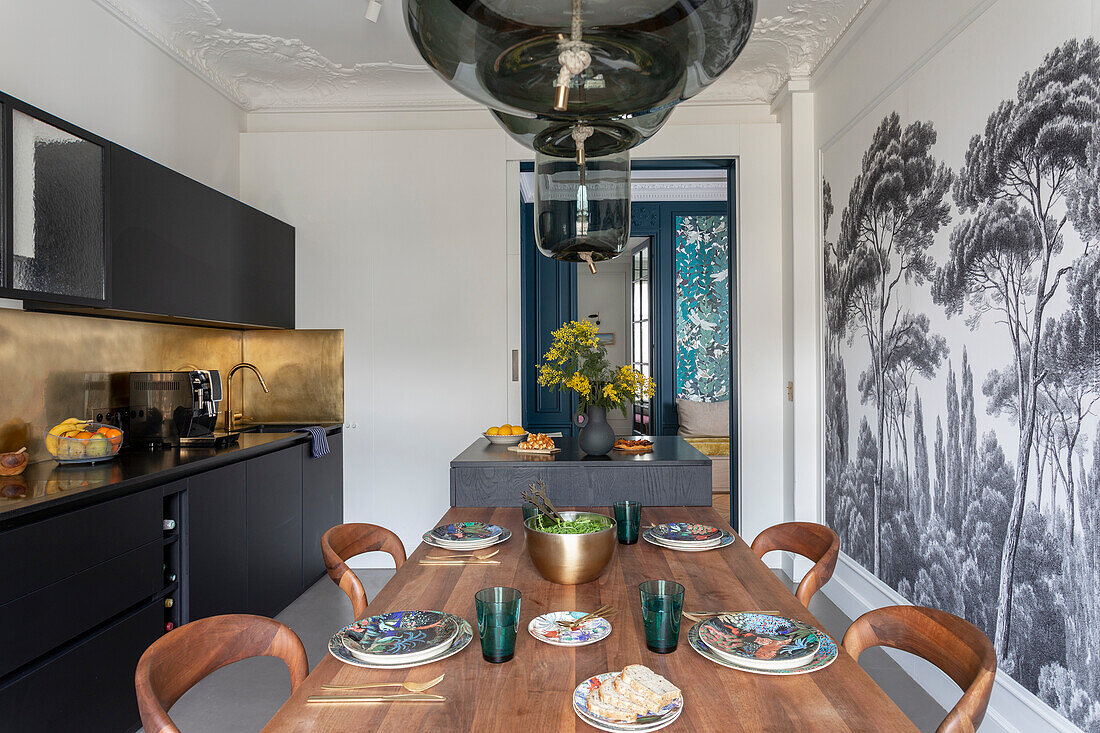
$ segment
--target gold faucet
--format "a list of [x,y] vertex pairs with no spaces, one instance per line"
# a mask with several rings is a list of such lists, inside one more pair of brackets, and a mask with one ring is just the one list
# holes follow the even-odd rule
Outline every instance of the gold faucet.
[[257,367],[251,363],[247,362],[241,362],[230,369],[227,376],[225,384],[225,391],[226,413],[225,428],[227,432],[233,432],[235,427],[235,418],[232,403],[232,380],[236,372],[242,369],[249,369],[255,374],[259,382],[265,393],[271,393],[265,381]]

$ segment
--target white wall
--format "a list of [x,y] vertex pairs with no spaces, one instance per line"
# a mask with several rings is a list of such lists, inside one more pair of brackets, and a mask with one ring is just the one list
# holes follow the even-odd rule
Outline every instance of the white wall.
[[[428,116],[439,129],[383,129],[406,125],[388,116],[251,116],[241,142],[241,198],[297,226],[297,317],[300,328],[345,328],[345,422],[357,425],[346,433],[345,520],[378,522],[396,530],[410,549],[449,507],[448,463],[488,425],[520,420],[515,385],[510,382],[510,350],[518,347],[518,258],[518,162],[531,154],[508,139],[483,113]],[[743,527],[747,539],[784,516],[778,488],[786,480],[783,453],[782,283],[779,128],[760,108],[723,109],[726,124],[714,124],[715,110],[707,110],[707,124],[672,124],[636,151],[637,158],[732,156],[739,157],[739,230]],[[315,131],[327,125],[375,129]]]
[[[599,313],[601,324],[597,330],[601,333],[613,333],[615,338],[614,344],[607,346],[607,357],[611,364],[620,365],[629,363],[630,329],[629,311],[630,303],[630,284],[631,258],[625,254],[619,258],[599,265],[597,274],[591,274],[586,263],[577,263],[577,299],[578,317],[587,320],[590,313]],[[617,435],[630,435],[632,427],[632,418],[623,416],[622,411],[617,409],[608,412],[608,421]]]
[[239,175],[238,143],[245,116],[239,108],[91,0],[4,0],[0,8],[0,90],[229,194],[237,194]]

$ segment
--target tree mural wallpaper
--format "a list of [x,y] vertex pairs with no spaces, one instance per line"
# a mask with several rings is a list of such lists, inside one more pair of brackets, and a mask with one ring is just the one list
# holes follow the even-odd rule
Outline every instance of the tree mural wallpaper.
[[824,255],[826,520],[839,532],[845,552],[914,603],[936,607],[969,619],[991,636],[998,653],[1001,669],[1086,730],[1100,730],[1100,670],[1093,640],[1100,632],[1100,249],[1100,45],[1088,38],[1065,41],[1019,79],[1015,95],[990,110],[959,159],[939,159],[937,120],[906,119],[896,111],[885,115],[863,147],[862,161],[837,217],[833,198],[841,180],[823,181]]

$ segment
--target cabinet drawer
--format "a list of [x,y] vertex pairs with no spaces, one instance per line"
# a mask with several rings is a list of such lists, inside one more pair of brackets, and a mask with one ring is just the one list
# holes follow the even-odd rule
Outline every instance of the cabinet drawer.
[[116,733],[137,729],[139,722],[134,685],[134,671],[141,653],[162,634],[162,609],[158,600],[76,644],[65,653],[42,666],[0,687],[0,729],[28,733],[71,731],[86,733]]
[[162,544],[160,539],[0,606],[0,677],[78,636],[86,631],[158,592],[162,586]]
[[162,500],[160,490],[152,489],[0,533],[0,556],[5,560],[0,566],[0,605],[42,588],[162,537]]

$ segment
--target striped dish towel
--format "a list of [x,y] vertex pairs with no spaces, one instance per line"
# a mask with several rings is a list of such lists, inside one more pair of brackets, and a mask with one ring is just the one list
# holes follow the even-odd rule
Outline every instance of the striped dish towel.
[[313,458],[319,458],[328,455],[330,451],[327,439],[325,428],[318,426],[310,426],[301,428],[294,429],[294,432],[309,432],[311,439],[311,454]]

